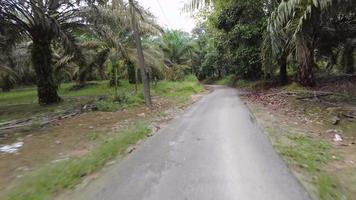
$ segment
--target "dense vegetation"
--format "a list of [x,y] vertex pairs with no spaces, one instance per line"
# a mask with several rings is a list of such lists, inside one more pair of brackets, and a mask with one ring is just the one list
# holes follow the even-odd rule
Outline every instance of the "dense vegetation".
[[[10,0],[1,2],[0,17],[0,61],[0,86],[4,92],[9,91],[16,86],[37,84],[37,91],[40,104],[50,104],[62,101],[57,92],[60,83],[77,81],[77,88],[85,87],[86,81],[110,79],[110,86],[119,86],[122,79],[128,79],[131,84],[146,82],[146,74],[151,82],[164,79],[173,80],[182,79],[186,74],[193,73],[200,79],[216,79],[231,75],[238,79],[263,79],[275,81],[285,84],[292,79],[304,86],[315,86],[316,76],[332,74],[353,74],[355,70],[356,25],[355,27],[355,1],[349,0],[273,0],[239,0],[231,1],[209,0],[205,1],[193,0],[185,7],[185,11],[200,10],[197,16],[198,25],[191,34],[178,31],[164,31],[155,21],[154,16],[135,2],[118,0],[110,1],[85,0],[81,1],[60,1],[56,0],[36,1],[26,1]],[[149,84],[144,84],[145,93],[149,92]]]
[[[347,91],[355,84],[356,12],[356,0],[191,0],[182,10],[186,12],[193,12],[198,25],[189,33],[178,30],[164,30],[155,20],[154,15],[134,0],[0,0],[0,130],[8,130],[12,133],[3,137],[20,137],[22,133],[31,135],[52,122],[55,127],[57,121],[90,111],[107,111],[103,114],[125,112],[133,108],[138,110],[129,114],[141,121],[147,115],[162,111],[164,106],[184,105],[192,95],[204,91],[197,79],[210,83],[256,88],[261,83],[285,85],[292,82],[293,84],[254,94],[249,97],[272,107],[275,113],[278,106],[284,107],[284,114],[292,114],[290,124],[285,125],[292,135],[284,136],[291,144],[277,146],[278,150],[292,162],[308,170],[313,179],[318,175],[320,199],[336,199],[334,192],[337,188],[318,166],[334,158],[331,146],[326,142],[307,135],[296,136],[291,127],[296,117],[303,118],[301,123],[309,122],[298,112],[308,110],[318,117],[331,118],[333,131],[343,118],[348,118],[347,123],[355,123],[354,91]],[[98,147],[79,159],[70,159],[62,163],[44,168],[27,177],[9,193],[9,199],[46,199],[61,190],[76,185],[82,177],[95,171],[115,156],[125,154],[127,147],[148,136],[149,128],[145,122],[119,135],[98,140]],[[294,97],[302,93],[298,100],[307,100],[332,107],[323,106],[326,115],[314,103],[309,107],[286,107],[286,97],[293,92]],[[350,76],[350,83],[343,87],[339,85],[327,92],[311,87],[332,85],[336,79],[345,79]],[[81,130],[82,136],[93,132],[97,138],[99,128],[93,126],[89,120],[86,129]],[[345,125],[345,130],[354,133],[355,124]],[[141,105],[152,106],[151,94],[156,97],[151,110]],[[104,122],[110,118],[99,118],[93,115],[95,121]],[[272,126],[283,123],[281,119]],[[271,118],[270,112],[262,112]],[[106,126],[111,129],[114,123]],[[318,97],[326,97],[327,101]]]
[[204,43],[206,53],[201,64],[196,72],[201,79],[212,77],[219,78],[232,74],[241,79],[257,79],[278,80],[282,84],[287,84],[289,79],[293,79],[304,86],[314,86],[316,82],[316,75],[327,74],[353,74],[355,66],[356,24],[355,25],[356,14],[355,10],[356,2],[351,0],[271,0],[230,0],[226,1],[214,0],[192,0],[185,8],[186,12],[201,8],[203,17],[199,15],[201,32],[205,33],[199,36],[200,43]]
[[1,1],[0,12],[0,86],[5,93],[13,88],[36,84],[39,104],[50,104],[57,103],[62,100],[57,91],[60,84],[75,81],[74,89],[80,89],[86,87],[88,81],[110,79],[110,85],[116,88],[120,86],[120,80],[128,79],[131,84],[144,83],[145,99],[146,103],[150,104],[148,81],[169,80],[180,80],[191,72],[192,62],[197,53],[194,47],[193,38],[187,33],[176,31],[164,31],[155,21],[153,15],[143,8],[136,2],[131,1],[127,2],[122,0],[104,1],[87,0],[79,1],[40,0],[32,1],[24,1],[12,0],[8,1]]

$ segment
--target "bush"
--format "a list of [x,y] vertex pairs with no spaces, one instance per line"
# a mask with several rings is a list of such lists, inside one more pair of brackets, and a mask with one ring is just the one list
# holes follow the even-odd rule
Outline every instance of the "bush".
[[235,75],[229,75],[220,80],[216,82],[217,84],[231,86],[235,86],[238,79],[237,78]]
[[123,108],[127,107],[136,106],[143,104],[144,102],[143,94],[141,93],[136,94],[132,94],[125,92],[121,93],[120,93],[115,97],[116,96],[111,96],[108,98],[104,100],[100,100],[97,104],[98,110],[106,112],[112,112],[118,110],[119,108]]
[[185,68],[178,66],[171,66],[173,67],[169,67],[165,69],[164,70],[165,78],[170,81],[176,81],[181,80],[183,79],[185,75],[184,70],[185,72]]

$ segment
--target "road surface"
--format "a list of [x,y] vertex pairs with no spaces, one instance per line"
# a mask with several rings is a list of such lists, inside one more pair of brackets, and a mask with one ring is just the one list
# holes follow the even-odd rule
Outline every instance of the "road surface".
[[255,125],[254,118],[239,98],[235,89],[219,86],[214,86],[214,91],[195,103],[184,113],[179,116],[163,129],[143,143],[132,153],[114,165],[96,180],[84,187],[66,195],[64,199],[83,200],[303,200],[310,199],[307,193],[287,168],[279,156],[274,151],[267,136]]

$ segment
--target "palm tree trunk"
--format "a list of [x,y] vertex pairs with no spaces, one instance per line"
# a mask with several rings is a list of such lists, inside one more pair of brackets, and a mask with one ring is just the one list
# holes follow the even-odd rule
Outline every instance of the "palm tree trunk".
[[136,74],[135,74],[136,72],[134,64],[130,61],[126,61],[127,72],[128,74],[129,83],[131,84],[135,84],[136,82]]
[[144,56],[142,48],[141,40],[137,22],[136,21],[136,17],[134,11],[134,9],[133,0],[129,0],[131,11],[131,15],[132,21],[131,19],[134,35],[134,39],[135,37],[137,51],[140,69],[141,76],[143,85],[143,93],[146,105],[150,107],[152,106],[152,103],[150,93],[149,78],[148,80],[146,69],[145,70]]
[[38,100],[41,105],[47,105],[57,103],[62,101],[57,92],[58,87],[54,77],[52,65],[51,55],[52,53],[50,43],[49,41],[40,41],[34,40],[32,49],[31,53],[32,59],[32,63],[36,73],[37,90],[38,94]]
[[345,72],[348,74],[353,74],[355,70],[354,69],[354,57],[353,55],[354,51],[354,47],[349,43],[352,43],[348,41],[345,46],[344,54],[345,64]]
[[300,66],[298,71],[299,81],[302,86],[307,86],[312,87],[315,85],[313,69],[315,64],[313,59],[312,52],[311,54],[310,52],[309,57],[306,58],[306,62],[302,63]]
[[[3,84],[2,91],[5,92],[9,92],[12,88],[13,90],[14,84],[11,80],[11,76],[10,75],[6,75],[3,79]],[[15,64],[13,59],[12,58],[12,54],[11,56],[12,49],[9,50],[5,52],[7,59],[9,63],[10,68],[13,70],[15,69]]]
[[313,87],[315,85],[314,74],[314,69],[315,65],[314,58],[314,48],[312,44],[312,42],[308,42],[303,36],[298,36],[297,43],[297,56],[299,65],[298,70],[298,77],[299,83],[303,86]]
[[2,87],[1,87],[3,92],[10,92],[10,91],[13,87],[13,85],[11,81],[10,75],[7,75],[3,77],[3,82]]
[[279,61],[280,71],[280,81],[281,85],[285,85],[288,84],[287,68],[287,57],[283,55],[280,59]]
[[111,73],[110,84],[108,85],[113,86],[119,86],[120,84],[120,80],[118,76],[118,71],[119,67],[120,67],[118,62],[116,61],[112,61],[112,69]]
[[87,70],[86,66],[80,66],[79,69],[79,84],[80,86],[84,86],[86,84],[87,78],[87,72],[88,68]]

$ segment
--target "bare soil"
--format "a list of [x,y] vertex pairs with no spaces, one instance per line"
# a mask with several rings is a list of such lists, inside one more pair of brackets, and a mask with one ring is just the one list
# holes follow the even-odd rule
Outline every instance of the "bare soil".
[[[346,199],[354,199],[356,195],[356,123],[355,119],[343,116],[344,113],[350,113],[354,115],[354,109],[356,108],[355,91],[354,85],[356,81],[352,83],[348,82],[346,83],[334,83],[326,84],[322,87],[312,89],[323,92],[324,91],[334,93],[341,93],[351,95],[346,98],[342,98],[332,95],[325,97],[320,97],[301,99],[299,95],[292,94],[284,88],[274,88],[266,90],[244,90],[242,98],[255,115],[259,124],[271,135],[269,131],[278,133],[271,136],[272,143],[277,145],[284,142],[283,135],[293,133],[297,133],[307,135],[315,138],[319,138],[329,142],[335,155],[332,160],[319,169],[336,179],[335,186]],[[314,177],[307,177],[302,166],[295,166],[291,169],[299,178],[304,185],[313,193],[316,200],[320,198],[315,195],[316,186],[311,185],[311,179]],[[334,142],[335,133],[334,130],[339,131],[342,138],[341,142]],[[342,90],[337,90],[337,86],[341,86]],[[335,84],[333,88],[332,84]]]
[[[171,118],[180,108],[177,108],[176,104],[165,99],[159,98],[154,98],[154,108],[150,109],[144,106],[140,106],[133,109],[117,111],[118,112],[88,112],[66,119],[58,121],[46,127],[33,127],[25,131],[15,132],[7,134],[1,138],[1,144],[10,144],[16,141],[20,141],[24,142],[23,147],[17,152],[12,154],[8,153],[0,153],[0,193],[4,191],[17,181],[20,181],[22,176],[35,169],[45,164],[55,163],[70,158],[79,157],[88,153],[98,145],[97,137],[110,137],[110,134],[115,133],[124,128],[140,120],[155,121],[158,123],[163,123]],[[155,128],[159,128],[158,124]]]

